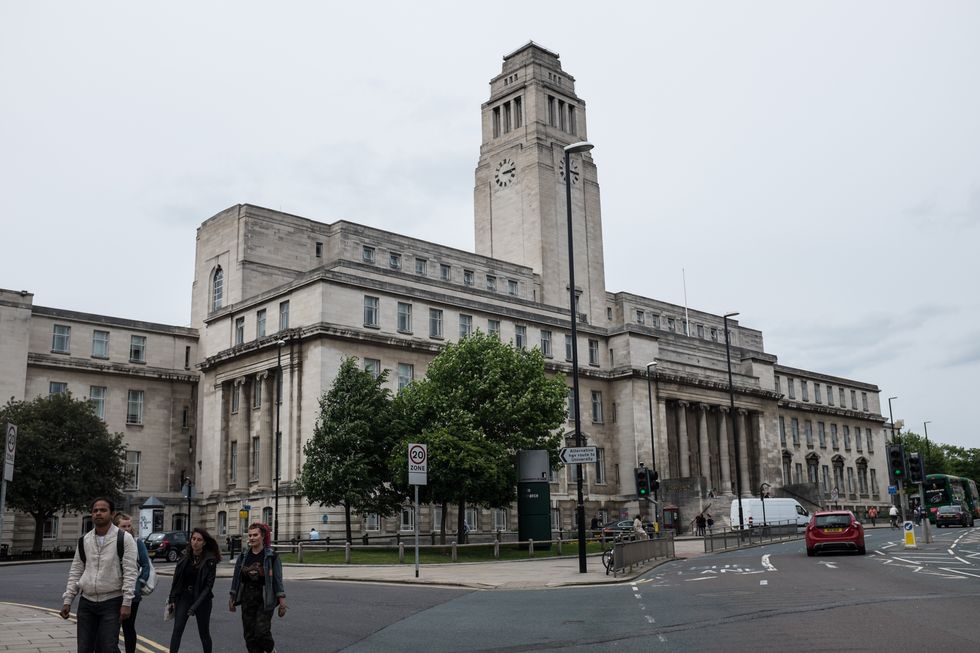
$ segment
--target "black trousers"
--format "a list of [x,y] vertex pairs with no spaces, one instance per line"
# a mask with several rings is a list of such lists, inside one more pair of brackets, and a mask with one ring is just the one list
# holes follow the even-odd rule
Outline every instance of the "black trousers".
[[126,653],[135,653],[136,649],[137,639],[135,624],[140,602],[135,600],[131,605],[131,612],[130,617],[126,620],[121,622],[125,643],[125,647]]
[[123,602],[122,596],[100,602],[94,602],[80,596],[77,612],[77,647],[78,653],[118,653],[118,642],[120,623],[120,610]]
[[246,585],[242,594],[241,611],[245,642],[248,653],[269,653],[275,650],[275,643],[271,633],[271,623],[273,610],[265,610],[264,605],[263,590],[261,586],[253,589],[251,585]]
[[[170,653],[178,653],[184,630],[190,617],[189,611],[194,599],[192,592],[184,591],[179,594],[175,603],[174,618],[174,625],[170,645]],[[212,608],[212,598],[207,598],[200,603],[196,609],[195,614],[198,632],[200,637],[204,653],[212,653],[212,641],[209,629],[210,619]]]

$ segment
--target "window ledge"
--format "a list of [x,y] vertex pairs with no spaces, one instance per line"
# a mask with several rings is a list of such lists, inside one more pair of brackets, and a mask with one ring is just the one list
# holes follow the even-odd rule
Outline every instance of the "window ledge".
[[370,324],[367,323],[363,324],[364,328],[375,329],[380,329],[380,326],[376,324]]
[[139,360],[130,358],[129,361],[132,364],[145,365],[147,361],[143,360]]

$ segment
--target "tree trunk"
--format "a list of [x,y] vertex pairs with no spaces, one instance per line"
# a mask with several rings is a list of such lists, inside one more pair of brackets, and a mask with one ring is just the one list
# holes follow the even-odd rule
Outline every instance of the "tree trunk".
[[464,526],[465,522],[465,499],[461,499],[458,504],[457,525],[457,539],[459,544],[467,544],[467,534]]
[[51,514],[30,513],[34,519],[35,523],[35,528],[32,549],[34,551],[42,551],[43,529],[43,525],[47,518],[51,516]]
[[441,502],[441,517],[440,524],[441,522],[440,542],[442,545],[446,545],[446,522],[448,514],[448,505],[446,501]]
[[343,504],[345,512],[346,532],[346,543],[352,543],[351,515],[350,504],[345,502]]

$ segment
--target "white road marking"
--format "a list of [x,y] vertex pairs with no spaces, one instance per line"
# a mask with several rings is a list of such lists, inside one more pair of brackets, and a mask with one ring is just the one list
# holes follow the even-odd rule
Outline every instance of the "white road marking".
[[766,554],[762,556],[761,564],[769,571],[778,571],[770,561],[770,554]]
[[687,582],[689,582],[705,580],[715,579],[718,577],[716,576],[703,576],[694,578],[686,579],[684,580]]
[[760,582],[760,586],[763,586],[768,584],[768,581],[766,580],[761,580]]
[[973,577],[980,578],[980,575],[972,573],[967,572],[962,570],[947,568],[939,568],[943,570],[951,572],[951,573],[960,574]]
[[665,642],[667,641],[663,634],[658,634],[658,638],[660,642]]
[[648,623],[652,624],[655,623],[655,619],[653,616],[649,615],[645,615],[646,619],[647,619]]
[[635,593],[634,596],[635,598],[640,599],[642,598],[641,594],[639,593]]
[[916,561],[898,557],[894,555],[894,559],[911,564],[916,564]]
[[973,564],[959,557],[955,556],[953,557],[957,560],[958,560],[963,563],[968,565],[972,565]]
[[825,566],[829,569],[836,569],[837,567],[835,563],[833,563],[826,561],[819,561],[818,564],[827,565]]

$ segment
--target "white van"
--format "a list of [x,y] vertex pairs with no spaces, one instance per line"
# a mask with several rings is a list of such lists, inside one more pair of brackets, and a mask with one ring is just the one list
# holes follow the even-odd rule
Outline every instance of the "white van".
[[[810,514],[797,500],[790,498],[768,498],[764,500],[765,518],[763,518],[763,499],[754,498],[742,498],[741,503],[744,523],[747,528],[762,526],[764,521],[769,525],[793,523],[800,527],[806,526],[810,519]],[[737,530],[739,526],[739,503],[737,499],[732,501],[731,508],[731,520],[732,528]]]

